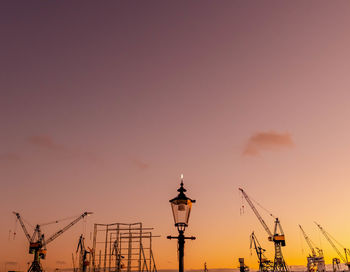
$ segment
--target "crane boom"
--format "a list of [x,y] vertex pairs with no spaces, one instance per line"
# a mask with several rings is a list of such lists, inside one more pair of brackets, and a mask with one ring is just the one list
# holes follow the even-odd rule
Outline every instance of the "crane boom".
[[82,252],[85,248],[84,243],[84,239],[82,234],[79,239],[78,246],[77,244],[76,254],[79,250],[79,248]]
[[257,239],[255,234],[254,231],[253,231],[250,236],[251,240],[250,238],[250,247],[251,249],[253,244],[254,244],[254,248],[257,249],[257,248],[261,248],[261,246],[258,240]]
[[273,235],[272,233],[263,219],[257,210],[248,196],[242,188],[239,188],[239,189],[252,209],[255,214],[269,236],[269,240],[271,240],[273,239]]
[[23,230],[27,239],[29,240],[27,241],[31,241],[31,236],[29,234],[19,213],[15,212],[12,213],[15,214],[15,215],[20,223]]
[[307,235],[303,229],[301,225],[299,225],[300,228],[306,241],[308,245],[311,250],[312,254],[312,256],[316,256],[316,253],[314,248],[313,247],[310,239]]
[[66,226],[52,235],[52,236],[45,241],[44,240],[43,246],[44,246],[51,242],[58,237],[83,218],[89,214],[92,214],[92,212],[85,212],[77,218]]
[[263,252],[266,250],[262,248],[254,232],[252,232],[250,236],[250,248],[252,248],[254,244],[254,248],[258,256],[258,258],[261,253],[260,260],[262,256],[263,257],[266,259],[266,258]]
[[331,245],[335,251],[336,251],[338,255],[342,260],[345,263],[347,263],[346,259],[344,257],[337,248],[333,242],[330,238],[325,230],[316,222],[314,222],[319,228],[320,229],[322,233]]

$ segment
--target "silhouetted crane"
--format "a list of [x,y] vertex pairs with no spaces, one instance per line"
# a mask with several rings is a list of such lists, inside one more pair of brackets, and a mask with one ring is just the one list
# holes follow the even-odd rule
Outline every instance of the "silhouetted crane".
[[[310,249],[312,254],[310,254],[307,258],[307,266],[308,272],[314,272],[315,270],[319,272],[324,272],[326,271],[324,258],[322,249],[317,248],[319,247],[314,246],[314,244],[311,240],[307,235],[301,225],[299,225],[301,231]],[[316,252],[317,249],[317,254]]]
[[[275,252],[273,271],[289,271],[282,254],[282,250],[281,247],[285,246],[285,236],[281,225],[279,219],[271,214],[270,215],[275,219],[274,232],[273,234],[261,216],[246,193],[243,189],[239,188],[239,189],[246,200],[252,209],[258,219],[264,228],[268,235],[268,240],[274,242]],[[279,231],[280,233],[277,232]]]
[[91,250],[86,250],[84,241],[85,239],[82,234],[79,239],[78,245],[77,248],[76,252],[77,254],[79,250],[79,272],[86,272],[87,265],[88,267],[90,263],[87,259],[87,255],[90,254],[91,254]]
[[250,236],[250,248],[251,250],[254,244],[254,248],[258,257],[259,263],[259,271],[263,272],[270,271],[273,269],[273,265],[272,261],[268,260],[265,255],[264,253],[266,250],[262,248],[254,232],[252,232],[252,234]]
[[[323,229],[321,225],[320,225],[316,222],[314,222],[318,227],[327,240],[336,252],[340,258],[345,264],[348,268],[349,272],[350,270],[350,262],[349,264],[348,259],[347,255],[349,254],[349,249],[348,249],[343,246],[336,240],[327,232]],[[333,240],[343,248],[345,253],[345,257],[343,256],[335,245],[332,240]],[[339,262],[340,264],[339,258],[337,262],[337,258],[334,258],[333,261],[333,267],[334,269],[335,265],[339,267]]]
[[[46,245],[48,244],[58,237],[74,225],[83,218],[89,214],[93,214],[90,212],[85,212],[73,221],[66,226],[55,233],[46,240],[43,233],[41,232],[41,228],[39,224],[36,225],[34,232],[32,236],[30,236],[23,222],[22,218],[19,213],[13,212],[17,218],[20,223],[25,235],[29,242],[29,253],[34,255],[34,259],[31,265],[28,270],[28,272],[42,272],[43,270],[39,259],[45,259],[46,255]],[[56,223],[59,221],[55,221],[52,223]]]

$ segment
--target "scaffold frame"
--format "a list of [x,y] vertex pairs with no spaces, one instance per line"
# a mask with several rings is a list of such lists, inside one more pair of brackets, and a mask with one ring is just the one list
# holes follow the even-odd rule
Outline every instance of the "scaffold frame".
[[89,272],[157,272],[156,266],[152,250],[152,238],[159,237],[152,234],[153,228],[146,228],[142,226],[142,223],[134,223],[130,224],[122,223],[114,223],[110,224],[94,224],[92,259],[92,263]]

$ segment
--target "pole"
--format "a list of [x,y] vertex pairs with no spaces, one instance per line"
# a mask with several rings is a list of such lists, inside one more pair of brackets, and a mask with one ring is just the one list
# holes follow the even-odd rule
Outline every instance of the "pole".
[[195,240],[197,238],[192,236],[190,237],[185,237],[184,234],[184,230],[180,230],[179,228],[179,235],[174,237],[175,236],[167,236],[167,239],[176,239],[178,240],[178,244],[179,262],[179,272],[184,272],[184,249],[185,239]]
[[183,230],[179,230],[178,243],[179,247],[178,252],[179,250],[179,272],[184,272],[184,251],[185,237],[183,233]]

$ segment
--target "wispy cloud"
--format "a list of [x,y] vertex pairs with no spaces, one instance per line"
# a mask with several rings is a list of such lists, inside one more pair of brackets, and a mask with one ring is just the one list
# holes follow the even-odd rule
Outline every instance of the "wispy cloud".
[[147,163],[139,159],[135,158],[134,158],[132,159],[131,160],[131,161],[135,167],[136,167],[141,170],[144,170],[149,168],[150,167],[149,163]]
[[38,149],[46,150],[47,154],[50,154],[58,158],[63,159],[70,159],[74,158],[74,159],[78,158],[85,159],[96,162],[98,159],[95,153],[90,151],[82,150],[79,148],[67,146],[60,143],[55,140],[52,136],[42,134],[38,135],[31,136],[27,138],[27,142]]
[[243,151],[243,155],[248,156],[254,156],[259,155],[263,151],[269,150],[267,151],[279,150],[285,148],[289,148],[294,146],[294,143],[290,134],[288,133],[280,133],[272,131],[268,132],[259,132],[252,135],[248,140],[245,146]]
[[0,154],[0,161],[19,161],[21,159],[19,155],[15,153],[3,153],[5,154]]
[[35,135],[28,138],[28,142],[35,146],[48,149],[55,150],[62,149],[63,147],[63,146],[56,143],[51,136],[45,135]]

